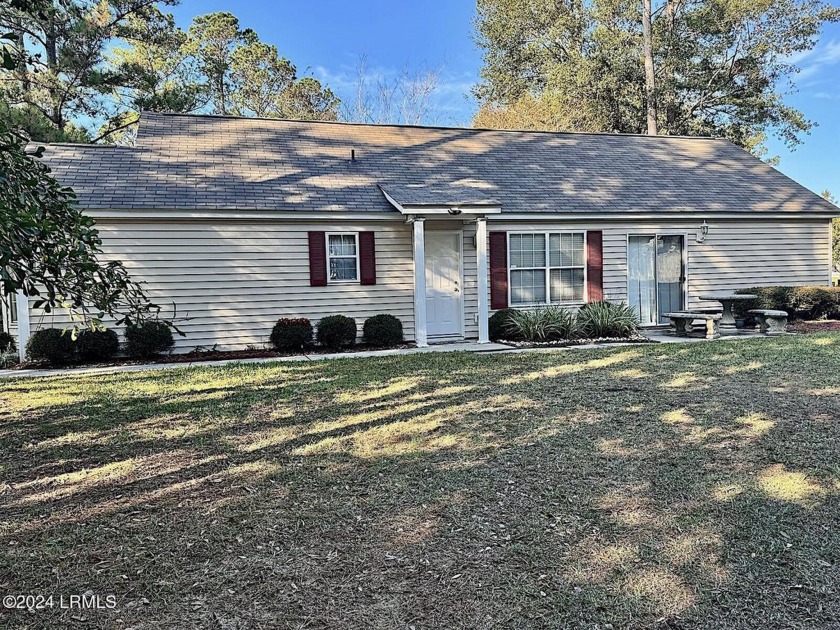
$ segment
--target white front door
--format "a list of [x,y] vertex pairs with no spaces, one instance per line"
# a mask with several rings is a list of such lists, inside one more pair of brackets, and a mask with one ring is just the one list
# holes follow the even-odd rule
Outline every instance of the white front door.
[[462,324],[461,259],[461,232],[442,232],[429,230],[425,234],[425,259],[427,332],[429,337],[454,337],[463,335]]

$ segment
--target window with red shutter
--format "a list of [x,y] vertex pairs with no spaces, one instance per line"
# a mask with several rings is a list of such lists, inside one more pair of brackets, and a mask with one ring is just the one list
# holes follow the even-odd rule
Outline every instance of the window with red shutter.
[[363,285],[376,285],[375,237],[374,232],[359,232],[359,247],[360,283]]
[[587,290],[588,302],[599,301],[604,300],[603,287],[603,235],[602,231],[587,231]]
[[507,236],[506,232],[500,231],[490,231],[489,236],[489,254],[490,276],[491,309],[502,309],[508,306]]
[[308,238],[310,277],[310,286],[327,286],[326,238],[325,232],[308,232]]

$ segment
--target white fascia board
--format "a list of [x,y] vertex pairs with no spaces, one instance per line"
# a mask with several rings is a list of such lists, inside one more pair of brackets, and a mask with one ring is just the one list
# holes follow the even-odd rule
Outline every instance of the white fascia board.
[[380,187],[380,189],[388,202],[404,215],[451,215],[455,216],[464,215],[474,215],[497,214],[501,214],[501,206],[479,205],[462,205],[436,206],[412,204],[405,205],[400,203]]
[[808,219],[828,219],[836,216],[830,212],[799,212],[777,213],[755,212],[704,212],[640,213],[561,213],[504,213],[500,215],[488,216],[488,220],[493,221],[588,221],[656,220],[714,219],[718,220],[769,219],[785,219],[789,220]]
[[453,216],[470,215],[484,216],[490,214],[501,214],[501,206],[461,206],[457,205],[453,206],[421,206],[413,205],[403,207],[403,211],[407,214],[420,215],[449,215]]
[[[173,210],[143,209],[83,209],[84,214],[95,219],[130,220],[217,220],[242,221],[353,221],[387,221],[402,220],[403,216],[444,215],[453,216],[450,212],[451,208],[415,208],[401,209],[402,215],[394,212],[322,212],[296,211],[290,212],[255,210],[191,210],[177,209]],[[486,215],[489,221],[555,221],[559,220],[578,221],[609,221],[633,219],[655,220],[706,219],[785,219],[789,220],[806,219],[828,219],[840,216],[834,212],[799,212],[777,213],[754,212],[614,213],[502,213],[500,207],[459,207],[462,217]]]
[[322,221],[363,221],[367,220],[382,221],[401,220],[401,216],[394,212],[316,212],[302,211],[290,212],[257,210],[245,211],[221,210],[188,210],[106,209],[83,209],[84,214],[95,219],[130,220],[218,220],[241,221],[295,221],[306,222],[315,220]]

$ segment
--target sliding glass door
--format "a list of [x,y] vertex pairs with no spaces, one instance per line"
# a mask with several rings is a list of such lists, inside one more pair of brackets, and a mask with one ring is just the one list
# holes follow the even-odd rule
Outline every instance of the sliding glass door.
[[685,281],[684,248],[685,243],[683,235],[631,235],[628,239],[628,302],[639,314],[642,325],[650,325],[667,323],[669,318],[663,317],[665,313],[681,310],[685,308]]

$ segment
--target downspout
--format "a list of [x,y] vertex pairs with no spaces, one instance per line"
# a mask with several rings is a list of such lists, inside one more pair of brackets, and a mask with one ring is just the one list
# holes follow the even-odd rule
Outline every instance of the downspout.
[[30,321],[29,302],[28,298],[22,291],[18,291],[16,301],[18,340],[18,350],[21,363],[26,359],[26,346],[30,336]]

